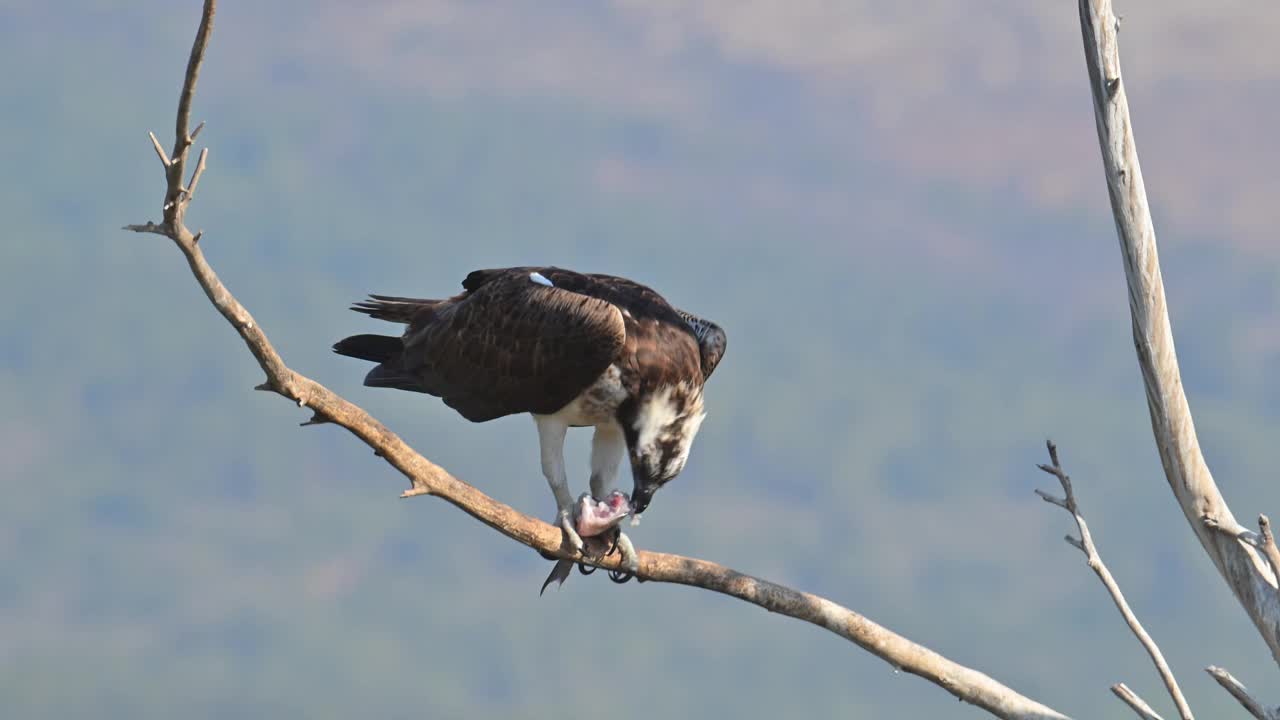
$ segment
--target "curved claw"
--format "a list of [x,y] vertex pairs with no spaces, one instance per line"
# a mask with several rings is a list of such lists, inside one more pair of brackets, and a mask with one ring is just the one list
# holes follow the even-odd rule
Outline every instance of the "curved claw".
[[623,567],[633,575],[639,572],[639,560],[638,555],[631,541],[626,534],[619,531],[615,541],[622,560]]
[[609,571],[610,580],[618,584],[623,584],[636,577],[639,569],[638,556],[629,538],[619,529],[613,539],[614,548],[621,554],[623,568]]
[[590,566],[584,563],[580,562],[576,564],[579,572],[579,573],[585,576],[593,574],[598,568],[594,566]]

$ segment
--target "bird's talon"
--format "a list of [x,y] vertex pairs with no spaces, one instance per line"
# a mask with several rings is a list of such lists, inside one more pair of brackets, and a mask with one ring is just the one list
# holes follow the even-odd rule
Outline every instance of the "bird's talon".
[[566,544],[575,552],[579,554],[583,554],[584,544],[582,539],[574,528],[571,510],[565,509],[559,512],[558,519],[558,523],[563,532],[564,538],[564,544]]
[[593,574],[598,568],[594,566],[590,566],[584,563],[580,562],[577,565],[580,574],[585,576]]
[[615,583],[620,584],[624,584],[631,580],[634,576],[634,574],[623,570],[609,570],[609,579]]
[[638,573],[639,569],[639,558],[634,546],[627,535],[619,531],[615,540],[618,550],[621,555],[621,563],[624,568],[633,575]]

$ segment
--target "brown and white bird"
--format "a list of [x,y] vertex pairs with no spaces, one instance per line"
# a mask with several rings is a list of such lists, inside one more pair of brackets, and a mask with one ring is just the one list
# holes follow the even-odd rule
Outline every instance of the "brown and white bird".
[[[367,374],[364,384],[426,393],[438,397],[468,420],[479,423],[513,414],[531,413],[538,429],[543,472],[556,499],[558,523],[571,546],[580,551],[583,543],[575,527],[575,501],[568,484],[562,447],[569,427],[595,426],[590,459],[590,492],[594,498],[605,498],[612,488],[624,453],[632,468],[631,510],[637,516],[647,508],[657,490],[682,472],[703,419],[703,387],[726,350],[726,335],[716,324],[674,308],[654,290],[628,279],[600,274],[585,274],[554,267],[519,267],[473,271],[463,281],[464,293],[448,299],[434,300],[375,295],[351,308],[376,318],[408,325],[402,336],[355,335],[333,346],[338,354],[380,363]],[[622,534],[618,543],[632,572],[637,564],[633,546]]]

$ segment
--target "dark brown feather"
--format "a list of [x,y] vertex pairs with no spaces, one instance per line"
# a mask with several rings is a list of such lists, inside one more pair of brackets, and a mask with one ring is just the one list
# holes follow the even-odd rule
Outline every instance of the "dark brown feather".
[[528,272],[507,272],[478,283],[462,295],[442,301],[377,296],[355,308],[374,317],[408,323],[401,353],[370,373],[369,381],[403,387],[402,378],[412,378],[414,389],[437,396],[469,420],[480,422],[515,413],[553,413],[567,404],[601,375],[621,350],[626,335],[620,310],[606,302],[532,281]]
[[727,337],[722,328],[714,323],[682,310],[675,310],[691,328],[697,340],[700,351],[700,357],[704,381],[709,378],[715,369],[727,348]]
[[370,300],[356,303],[352,305],[351,309],[371,316],[376,319],[407,324],[411,322],[420,314],[428,312],[442,301],[402,297],[378,295],[370,295]]
[[[517,413],[551,414],[570,403],[615,361],[622,371],[624,384],[632,395],[646,389],[706,379],[723,351],[723,332],[712,324],[672,308],[656,291],[632,281],[608,275],[584,274],[553,267],[520,267],[473,271],[463,282],[464,293],[445,301],[376,295],[352,308],[379,319],[407,324],[402,351],[378,365],[366,378],[366,384],[412,390],[437,395],[466,418],[479,422]],[[719,350],[699,344],[713,327]],[[531,279],[534,272],[554,284],[552,288]]]
[[[709,378],[725,352],[727,343],[724,331],[715,323],[673,307],[657,292],[646,286],[626,278],[602,274],[580,273],[555,267],[517,267],[472,271],[463,282],[464,289],[475,289],[496,278],[506,278],[513,275],[525,277],[534,272],[540,273],[557,287],[604,300],[617,306],[637,321],[651,320],[670,325],[678,331],[688,331],[698,346],[698,354],[703,380]],[[629,334],[633,332],[629,323]]]

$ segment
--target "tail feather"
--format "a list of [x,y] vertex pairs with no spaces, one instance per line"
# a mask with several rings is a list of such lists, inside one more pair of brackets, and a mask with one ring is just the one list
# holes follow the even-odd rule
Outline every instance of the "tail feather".
[[352,305],[351,309],[371,316],[378,319],[408,324],[423,311],[434,307],[441,301],[435,300],[390,296],[371,294],[369,300],[358,302]]
[[401,338],[397,337],[372,334],[363,334],[348,337],[336,343],[333,347],[334,352],[346,356],[374,362],[383,363],[391,360],[403,351],[403,344]]
[[428,392],[419,378],[407,373],[395,364],[387,365],[380,364],[369,371],[364,380],[364,385],[370,387],[383,387],[423,393]]

